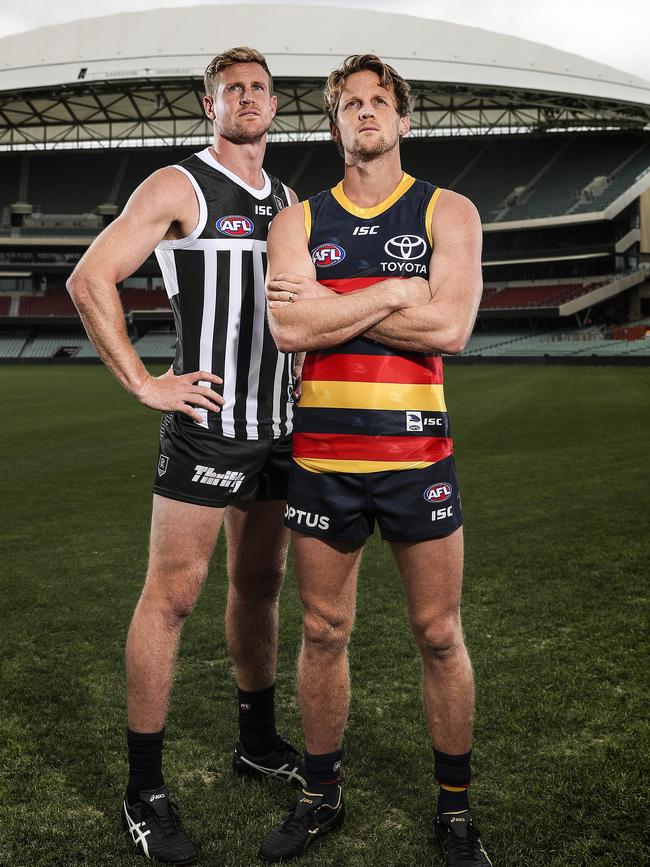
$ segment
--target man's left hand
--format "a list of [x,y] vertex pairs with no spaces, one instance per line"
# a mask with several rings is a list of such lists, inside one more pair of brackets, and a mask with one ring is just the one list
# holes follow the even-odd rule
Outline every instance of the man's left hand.
[[291,303],[301,300],[331,297],[335,292],[312,278],[303,275],[289,274],[280,274],[268,282],[266,294],[270,308],[286,303]]

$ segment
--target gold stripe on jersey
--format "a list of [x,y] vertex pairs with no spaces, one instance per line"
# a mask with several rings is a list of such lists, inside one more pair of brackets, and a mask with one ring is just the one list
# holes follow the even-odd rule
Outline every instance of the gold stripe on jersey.
[[368,473],[398,470],[421,469],[431,466],[433,462],[413,461],[404,462],[390,461],[362,461],[313,458],[305,459],[293,457],[294,462],[307,471],[315,473],[333,472],[340,473]]
[[312,222],[311,207],[308,199],[303,201],[304,221],[305,230],[308,244],[309,244],[311,236]]
[[428,411],[446,412],[443,385],[427,384],[377,383],[315,380],[317,381],[303,381],[299,407],[322,407],[344,409]]
[[430,245],[433,247],[432,229],[431,228],[433,212],[441,191],[440,187],[435,189],[427,206],[425,216],[425,227]]
[[376,217],[388,210],[415,183],[415,178],[404,172],[401,179],[394,191],[385,199],[376,206],[365,208],[355,205],[347,196],[343,190],[343,180],[331,190],[332,195],[341,206],[350,213],[360,218],[367,219]]

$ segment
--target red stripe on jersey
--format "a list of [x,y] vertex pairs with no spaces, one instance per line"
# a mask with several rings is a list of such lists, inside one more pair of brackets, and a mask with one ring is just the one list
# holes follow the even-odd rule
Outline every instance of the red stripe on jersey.
[[327,354],[315,353],[306,355],[303,371],[303,381],[336,381],[415,384],[443,384],[443,368],[441,356],[423,356],[416,359],[403,356],[352,354]]
[[[373,277],[355,277],[319,280],[321,284],[333,289],[340,294],[354,291],[365,288],[388,279],[388,276],[377,276]],[[390,279],[405,279],[401,276],[396,278],[392,277]]]
[[372,436],[337,434],[293,433],[293,456],[297,458],[328,458],[338,460],[377,460],[396,461],[419,460],[436,462],[452,454],[452,438],[421,436],[423,437],[403,436]]

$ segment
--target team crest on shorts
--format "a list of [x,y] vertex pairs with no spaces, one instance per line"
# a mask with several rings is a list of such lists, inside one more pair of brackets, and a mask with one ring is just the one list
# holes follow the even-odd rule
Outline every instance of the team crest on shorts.
[[168,466],[169,460],[168,456],[161,454],[159,458],[158,467],[158,475],[163,476],[166,471]]

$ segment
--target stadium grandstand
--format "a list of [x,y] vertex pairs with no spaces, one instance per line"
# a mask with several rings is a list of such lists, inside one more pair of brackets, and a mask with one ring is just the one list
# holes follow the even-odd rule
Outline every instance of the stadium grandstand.
[[[464,26],[403,15],[317,6],[189,6],[123,14],[47,27],[0,40],[0,361],[97,360],[65,289],[66,278],[92,239],[120,212],[134,187],[155,169],[178,161],[209,143],[212,130],[202,111],[203,69],[217,51],[245,41],[265,52],[274,75],[279,108],[270,136],[266,166],[304,197],[339,181],[341,160],[329,137],[320,91],[327,73],[348,54],[373,50],[413,82],[412,134],[403,144],[403,167],[412,174],[469,196],[480,210],[484,229],[484,294],[474,334],[461,356],[468,361],[529,359],[645,363],[650,356],[650,83],[612,68],[532,42]],[[174,355],[172,315],[153,256],[119,288],[132,340],[143,358],[165,362]],[[333,15],[336,19],[336,48],[331,45]],[[308,52],[302,34],[310,33]]]

